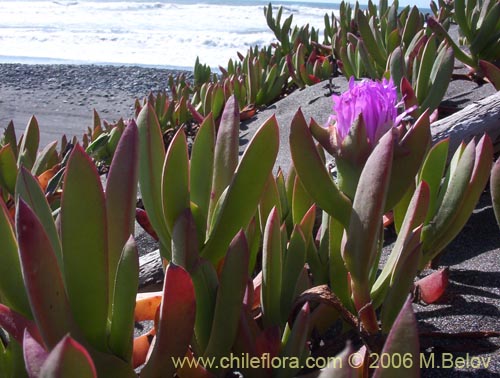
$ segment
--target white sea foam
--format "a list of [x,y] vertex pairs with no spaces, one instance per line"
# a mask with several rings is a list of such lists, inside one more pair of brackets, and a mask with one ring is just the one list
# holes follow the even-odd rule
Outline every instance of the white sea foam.
[[[132,64],[172,67],[192,68],[196,57],[213,67],[226,64],[229,58],[236,58],[236,51],[245,53],[248,48],[257,45],[262,46],[274,41],[274,36],[268,27],[262,11],[267,2],[261,0],[232,2],[203,0],[199,2],[193,0],[153,1],[0,1],[0,62],[57,63],[62,62],[91,63]],[[322,30],[324,14],[333,12],[332,3],[324,4],[305,2],[283,2],[285,8],[283,19],[290,14],[294,14],[294,24],[303,25],[307,23]]]

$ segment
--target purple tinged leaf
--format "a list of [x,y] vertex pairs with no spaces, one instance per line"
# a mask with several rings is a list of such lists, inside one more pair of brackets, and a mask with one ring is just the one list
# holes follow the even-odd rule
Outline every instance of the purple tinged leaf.
[[422,229],[422,225],[416,228],[409,237],[397,261],[394,265],[387,294],[385,296],[380,318],[382,325],[382,332],[389,332],[393,323],[413,286],[413,283],[418,270],[418,266],[422,256],[422,245],[420,241],[420,237]]
[[61,202],[61,237],[63,252],[64,269],[66,288],[74,317],[89,343],[98,349],[103,351],[107,350],[107,328],[108,306],[111,295],[108,290],[109,284],[107,246],[107,218],[105,200],[100,179],[95,166],[83,149],[77,144],[74,148],[68,161],[65,177]]
[[318,206],[340,221],[346,227],[348,226],[351,209],[351,202],[344,194],[340,192],[327,171],[317,151],[310,131],[300,109],[299,110],[292,121],[290,132],[290,145],[292,158],[297,174],[300,178],[304,186]]
[[394,155],[391,175],[385,210],[390,210],[398,203],[415,180],[415,177],[422,165],[431,142],[430,124],[428,111],[425,111],[394,147]]
[[0,303],[0,326],[15,340],[20,344],[24,343],[23,342],[24,335],[25,329],[36,339],[38,343],[43,343],[42,338],[34,321],[28,319],[21,314]]
[[66,335],[55,347],[50,353],[42,367],[40,373],[40,378],[63,378],[71,376],[78,372],[78,377],[85,378],[97,378],[97,372],[91,357],[85,348],[68,335]]
[[214,167],[211,192],[210,196],[209,219],[215,208],[217,201],[224,190],[231,182],[238,164],[239,154],[239,109],[238,104],[234,96],[231,96],[226,103],[222,116],[217,135],[214,158]]
[[369,157],[361,174],[353,205],[353,210],[347,234],[347,242],[343,252],[343,256],[347,269],[350,273],[353,284],[353,294],[356,307],[358,311],[371,301],[369,291],[369,274],[375,259],[381,222],[384,211],[387,191],[391,174],[396,128],[384,135]]
[[0,294],[3,303],[7,305],[27,318],[32,318],[31,311],[21,271],[21,266],[18,251],[18,245],[14,231],[14,227],[8,210],[2,200],[0,200],[0,238],[2,245],[0,256]]
[[24,334],[23,342],[22,342],[25,365],[29,378],[39,378],[42,366],[49,354],[41,344],[31,335],[27,329],[25,329]]
[[163,298],[159,312],[159,322],[157,332],[156,339],[148,361],[141,372],[141,377],[147,378],[152,377],[157,377],[159,372],[164,376],[169,377],[173,376],[176,370],[173,363],[174,359],[184,357],[193,336],[196,309],[195,294],[193,283],[189,275],[183,268],[171,263],[166,268],[163,290]]
[[[377,278],[371,289],[371,295],[376,308],[384,301],[385,294],[389,284],[399,262],[407,259],[405,252],[410,253],[415,249],[417,240],[414,236],[415,230],[424,223],[429,205],[430,199],[430,192],[429,187],[425,181],[421,181],[412,197],[397,239],[380,275]],[[408,243],[414,238],[411,248],[408,250]],[[418,239],[420,241],[420,231]]]
[[18,178],[16,185],[16,194],[18,198],[22,198],[33,211],[39,219],[45,230],[51,242],[52,247],[58,262],[59,269],[64,273],[64,269],[61,244],[52,213],[51,209],[42,190],[38,181],[25,167],[21,167],[19,171]]
[[19,244],[19,250],[24,280],[34,318],[44,342],[48,348],[52,349],[68,332],[77,333],[60,270],[59,271],[57,261],[49,240],[38,218],[21,198],[17,207],[16,225]]
[[479,60],[479,66],[481,70],[484,74],[486,78],[490,81],[497,91],[500,90],[500,68],[489,62],[484,60]]
[[134,233],[134,225],[137,195],[138,165],[138,130],[134,120],[132,120],[124,130],[114,154],[107,180],[106,189],[106,207],[108,238],[108,290],[111,296],[114,291],[115,279],[119,262],[124,246],[130,235]]
[[176,220],[173,228],[172,237],[172,261],[173,263],[182,267],[187,271],[191,272],[199,260],[199,245],[197,235],[196,223],[190,210],[186,208]]
[[[309,304],[307,301],[302,307],[295,319],[289,336],[280,355],[281,358],[297,358],[302,362],[304,361],[307,352],[306,343],[309,336],[309,329],[310,309]],[[277,370],[276,375],[278,377],[287,377],[294,376],[301,368],[294,368],[290,367],[288,368],[284,368]]]
[[[412,308],[411,297],[409,296],[396,319],[386,340],[381,355],[385,353],[391,357],[396,354],[408,359],[408,367],[405,371],[405,377],[414,378],[420,377],[420,351],[417,321]],[[389,364],[389,366],[378,366],[373,376],[375,378],[392,378],[401,377],[401,367],[396,368],[394,365]]]

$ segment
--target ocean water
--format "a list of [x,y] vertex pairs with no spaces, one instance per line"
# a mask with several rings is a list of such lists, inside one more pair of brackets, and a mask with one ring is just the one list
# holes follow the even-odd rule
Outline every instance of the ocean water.
[[[64,63],[131,64],[171,68],[183,68],[192,69],[197,56],[215,70],[219,65],[226,66],[230,58],[237,59],[237,52],[246,53],[249,47],[267,45],[276,39],[268,27],[263,12],[263,7],[268,4],[268,0],[233,1],[215,0],[125,1],[88,1],[84,0],[30,1],[1,0],[0,5],[0,63]],[[307,1],[274,1],[273,7],[284,5],[283,19],[293,12],[294,18],[293,25],[310,25],[323,30],[325,13],[338,12],[338,3],[325,0]]]

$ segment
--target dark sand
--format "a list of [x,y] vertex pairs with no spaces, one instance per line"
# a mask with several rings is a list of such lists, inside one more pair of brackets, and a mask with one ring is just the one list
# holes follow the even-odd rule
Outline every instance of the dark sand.
[[65,134],[69,137],[76,136],[80,138],[87,127],[92,125],[93,109],[97,111],[101,118],[113,123],[121,118],[128,119],[134,116],[134,103],[136,98],[142,99],[152,91],[156,92],[167,88],[168,74],[175,74],[179,71],[129,66],[61,65],[34,65],[0,64],[0,126],[3,130],[12,119],[19,138],[33,114],[37,117],[40,128],[40,147],[44,146]]

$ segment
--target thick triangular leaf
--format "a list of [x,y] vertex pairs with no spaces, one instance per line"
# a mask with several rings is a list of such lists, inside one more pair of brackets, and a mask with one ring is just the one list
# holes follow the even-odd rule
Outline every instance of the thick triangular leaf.
[[348,226],[351,207],[351,201],[342,193],[341,193],[333,181],[331,176],[327,171],[317,151],[310,131],[300,109],[299,109],[291,123],[290,136],[290,146],[293,163],[303,185],[317,204],[324,210],[337,219],[346,227]]
[[148,361],[141,372],[141,377],[145,378],[158,376],[158,372],[167,377],[171,377],[175,372],[174,360],[185,356],[190,342],[193,336],[196,306],[195,301],[195,294],[192,281],[189,275],[183,268],[170,263],[167,267],[165,275],[163,291],[163,298],[159,313],[159,320],[156,339]]
[[224,254],[233,236],[242,228],[246,228],[255,213],[267,180],[275,162],[279,146],[279,130],[275,117],[271,117],[256,132],[245,152],[237,168],[227,192],[219,214],[215,220],[215,224],[201,255],[216,264]]
[[53,249],[46,233],[37,217],[21,198],[18,203],[16,221],[17,234],[19,242],[19,250],[24,280],[34,318],[44,342],[48,348],[52,348],[69,332],[75,333],[76,329],[62,278]]
[[103,351],[107,350],[107,332],[108,302],[112,293],[108,293],[107,219],[104,195],[100,179],[94,164],[78,144],[74,148],[69,159],[66,170],[61,203],[61,238],[63,251],[64,269],[66,287],[73,314],[77,323],[82,330],[87,340],[96,348]]
[[38,378],[40,374],[42,366],[49,354],[46,350],[29,332],[30,331],[25,330],[24,335],[22,346],[23,346],[23,352],[26,369],[27,373],[30,378]]
[[0,256],[0,295],[4,304],[6,304],[16,311],[21,313],[26,317],[31,318],[31,311],[23,280],[20,261],[18,253],[18,246],[9,212],[2,200],[0,200],[0,239],[2,244]]
[[139,259],[136,243],[131,235],[122,252],[121,257],[118,263],[111,307],[111,325],[109,335],[109,345],[114,354],[126,361],[131,361],[132,353],[134,330],[134,316],[136,297],[139,284]]
[[115,278],[119,261],[125,244],[129,238],[130,235],[134,233],[134,225],[137,194],[138,168],[138,129],[133,119],[124,130],[114,154],[107,179],[106,188],[106,207],[108,238],[108,269],[109,291],[110,295],[114,292]]
[[74,376],[76,372],[80,378],[97,378],[97,372],[91,357],[84,347],[73,339],[67,334],[55,347],[50,353],[42,367],[40,373],[40,378],[64,378]]
[[216,301],[210,339],[204,354],[205,357],[214,357],[219,358],[229,355],[237,334],[241,311],[243,307],[243,300],[248,280],[248,268],[249,254],[247,241],[243,231],[240,231],[233,239],[228,249],[222,268]]

